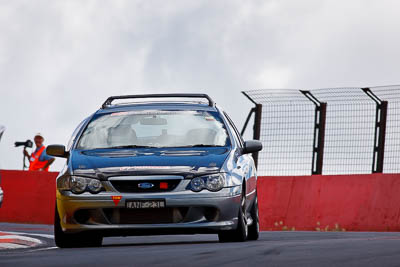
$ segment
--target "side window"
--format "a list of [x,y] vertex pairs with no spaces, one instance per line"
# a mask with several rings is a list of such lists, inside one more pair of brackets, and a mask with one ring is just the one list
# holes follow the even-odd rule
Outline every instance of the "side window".
[[229,124],[234,131],[234,133],[235,137],[238,142],[241,148],[242,146],[243,148],[244,142],[241,135],[240,134],[233,122],[227,114],[225,111],[224,114],[227,119]]
[[71,148],[74,142],[79,131],[87,120],[89,118],[84,119],[78,126],[77,126],[72,135],[67,145],[66,151],[67,150],[68,152]]

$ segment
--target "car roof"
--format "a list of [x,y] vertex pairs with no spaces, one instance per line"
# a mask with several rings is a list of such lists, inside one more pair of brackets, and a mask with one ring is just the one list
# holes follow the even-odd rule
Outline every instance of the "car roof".
[[108,106],[107,108],[102,108],[97,111],[96,114],[102,114],[118,112],[136,110],[191,110],[214,111],[218,111],[217,106],[210,106],[204,103],[194,102],[184,102],[158,101],[156,102],[143,102],[127,103]]

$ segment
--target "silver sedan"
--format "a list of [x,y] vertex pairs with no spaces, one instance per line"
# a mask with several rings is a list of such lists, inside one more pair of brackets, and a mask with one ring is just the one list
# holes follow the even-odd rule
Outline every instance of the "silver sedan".
[[110,101],[106,102],[102,108],[81,123],[75,131],[67,148],[61,145],[49,145],[46,152],[51,155],[68,158],[66,165],[57,178],[57,208],[55,214],[55,240],[58,247],[91,246],[100,246],[103,237],[112,236],[170,234],[184,234],[217,233],[221,242],[256,240],[259,232],[256,169],[251,154],[261,150],[261,143],[254,140],[244,142],[229,117],[206,96],[200,95],[210,100],[209,104],[180,102],[149,102],[137,104],[110,105]]

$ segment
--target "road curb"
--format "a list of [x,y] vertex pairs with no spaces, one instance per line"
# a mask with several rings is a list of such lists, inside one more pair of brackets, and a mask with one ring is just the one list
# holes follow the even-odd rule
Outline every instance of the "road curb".
[[0,250],[9,249],[30,248],[32,248],[41,245],[42,243],[43,242],[38,239],[26,236],[13,233],[5,232],[1,232],[0,230]]

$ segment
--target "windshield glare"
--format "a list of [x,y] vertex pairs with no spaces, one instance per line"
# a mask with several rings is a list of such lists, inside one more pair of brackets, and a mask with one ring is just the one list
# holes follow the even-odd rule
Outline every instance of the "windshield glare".
[[80,138],[77,148],[82,149],[114,148],[125,147],[181,147],[204,146],[224,146],[229,145],[229,140],[227,132],[223,123],[217,112],[199,111],[172,111],[149,110],[145,111],[138,111],[118,112],[107,114],[97,116],[90,122]]

